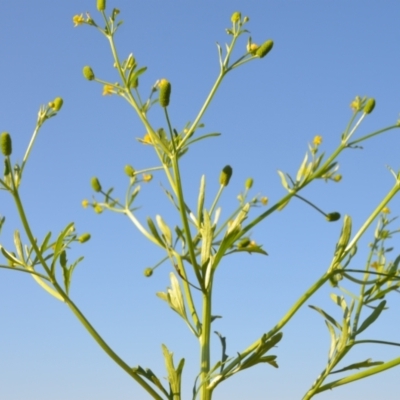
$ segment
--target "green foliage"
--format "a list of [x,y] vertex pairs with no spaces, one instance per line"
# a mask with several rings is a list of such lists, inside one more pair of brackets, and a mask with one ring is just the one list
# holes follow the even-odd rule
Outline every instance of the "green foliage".
[[[220,70],[216,81],[194,121],[179,131],[173,127],[168,112],[172,84],[165,79],[157,80],[144,102],[139,93],[139,77],[147,71],[147,67],[140,67],[132,53],[121,62],[113,39],[122,21],[116,21],[120,11],[114,8],[108,17],[105,13],[106,1],[97,1],[97,7],[105,21],[102,27],[89,16],[77,15],[72,19],[76,27],[83,24],[97,28],[108,40],[120,82],[113,83],[97,78],[89,66],[82,68],[85,79],[103,84],[103,94],[122,97],[132,107],[148,133],[138,141],[140,146],[151,146],[158,158],[158,164],[141,170],[126,164],[124,171],[129,181],[124,201],[113,197],[113,188],[104,191],[97,176],[91,179],[92,190],[103,200],[83,201],[83,206],[92,208],[97,213],[112,211],[126,215],[144,237],[166,253],[156,265],[143,270],[146,277],[152,276],[156,268],[168,261],[171,265],[170,287],[156,295],[181,317],[193,335],[199,339],[201,357],[198,376],[194,382],[193,399],[210,400],[217,386],[235,374],[262,363],[278,369],[277,355],[271,354],[278,343],[283,346],[283,330],[300,308],[323,286],[330,283],[334,291],[331,296],[340,317],[332,316],[319,306],[310,305],[324,320],[331,340],[326,365],[303,398],[310,399],[320,392],[358,380],[400,364],[400,358],[384,361],[363,360],[343,367],[339,365],[354,346],[367,343],[396,346],[400,344],[373,339],[359,339],[387,308],[387,296],[400,288],[400,256],[389,262],[386,256],[391,249],[385,245],[399,230],[390,230],[388,202],[400,191],[400,173],[392,172],[395,181],[393,186],[360,228],[354,234],[350,215],[344,215],[342,229],[329,267],[299,298],[277,324],[253,343],[230,358],[226,353],[227,339],[217,332],[222,348],[222,358],[212,366],[211,347],[211,322],[220,316],[212,315],[212,300],[214,276],[224,257],[241,252],[268,256],[267,252],[251,236],[252,230],[276,211],[283,210],[292,199],[301,199],[324,216],[329,223],[337,221],[342,217],[337,211],[326,213],[298,193],[317,179],[340,182],[338,157],[344,151],[369,138],[400,127],[398,122],[384,129],[353,139],[361,123],[374,110],[375,100],[357,96],[351,104],[354,112],[333,153],[329,155],[319,152],[323,137],[315,136],[295,174],[277,171],[286,194],[275,203],[254,216],[262,205],[267,206],[268,198],[258,196],[248,199],[254,180],[249,177],[244,184],[244,191],[238,195],[239,205],[227,219],[221,220],[220,198],[232,175],[232,167],[228,165],[222,169],[219,179],[220,187],[208,209],[206,205],[206,176],[201,178],[197,202],[193,211],[182,188],[180,160],[195,142],[216,137],[218,133],[199,134],[204,116],[225,76],[239,66],[265,57],[273,49],[273,40],[267,40],[259,47],[248,37],[246,52],[232,63],[233,51],[240,36],[249,32],[243,28],[250,20],[237,11],[231,15],[232,26],[226,30],[231,39],[225,50],[217,43]],[[4,175],[0,185],[14,200],[27,240],[25,245],[18,230],[14,234],[14,250],[9,250],[0,244],[0,250],[7,264],[0,267],[30,274],[43,289],[67,305],[100,347],[154,399],[182,399],[181,384],[184,358],[175,367],[172,353],[162,344],[169,388],[165,387],[151,369],[139,366],[132,368],[116,354],[93,327],[69,296],[73,273],[82,256],[70,264],[67,253],[75,243],[86,243],[90,238],[89,232],[77,236],[74,223],[68,224],[54,240],[50,231],[41,241],[33,234],[19,192],[22,175],[38,132],[45,121],[56,115],[63,105],[63,99],[58,97],[40,108],[36,126],[21,165],[11,162],[11,136],[7,133],[1,133],[0,142],[5,164]],[[159,214],[142,222],[136,214],[135,202],[140,193],[142,184],[151,182],[154,173],[165,173],[169,186],[164,192],[179,216],[180,222],[174,228]],[[353,269],[349,267],[357,251],[357,243],[376,219],[377,226],[365,268]],[[165,117],[165,127],[156,129],[148,116],[149,109],[158,106],[162,107]],[[347,374],[343,379],[329,381],[331,375],[340,372]],[[343,285],[349,281],[360,292],[356,295]],[[3,216],[0,220],[0,230],[6,220]],[[365,318],[363,311],[366,306],[370,309]],[[158,99],[152,98],[159,91]]]

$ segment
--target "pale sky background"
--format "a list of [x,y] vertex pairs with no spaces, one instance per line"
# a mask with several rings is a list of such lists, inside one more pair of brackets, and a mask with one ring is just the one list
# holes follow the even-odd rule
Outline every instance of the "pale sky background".
[[[259,0],[203,1],[108,1],[108,10],[118,6],[124,23],[116,36],[121,59],[132,51],[141,66],[149,66],[139,84],[144,98],[156,80],[165,77],[173,83],[170,112],[174,127],[180,128],[195,117],[219,71],[215,42],[225,44],[233,10],[250,17],[248,28],[256,44],[272,38],[276,46],[265,59],[253,61],[228,75],[204,119],[205,132],[222,132],[222,137],[201,142],[192,148],[182,161],[184,185],[190,204],[195,204],[201,174],[207,174],[208,208],[216,192],[221,168],[230,163],[234,175],[220,202],[226,218],[237,204],[236,198],[248,176],[254,178],[253,194],[268,195],[271,205],[285,193],[275,172],[279,169],[295,175],[309,143],[316,134],[324,136],[321,148],[329,154],[335,149],[351,115],[350,102],[356,95],[376,97],[376,108],[359,129],[358,136],[395,123],[400,113],[400,3],[396,1],[279,1]],[[146,133],[135,114],[121,98],[101,96],[102,86],[82,78],[82,66],[91,65],[97,76],[113,82],[117,80],[107,41],[96,29],[86,26],[73,28],[72,15],[88,11],[100,22],[94,0],[40,1],[0,1],[2,20],[0,28],[0,131],[10,131],[13,141],[13,161],[21,161],[33,130],[39,106],[61,95],[65,105],[57,117],[47,122],[40,133],[26,170],[20,193],[36,236],[42,239],[49,230],[56,234],[73,220],[79,233],[89,231],[93,237],[85,246],[75,246],[70,257],[84,255],[85,259],[75,270],[71,297],[118,354],[133,366],[150,367],[160,377],[166,376],[160,343],[164,343],[174,353],[176,363],[184,356],[183,398],[189,399],[197,372],[198,344],[183,322],[155,293],[168,287],[170,266],[165,263],[149,280],[143,276],[143,269],[156,263],[163,254],[143,238],[126,217],[106,212],[101,215],[82,208],[81,201],[92,196],[90,177],[97,175],[105,188],[114,187],[116,196],[124,197],[127,180],[122,168],[129,163],[139,170],[155,162],[150,147],[143,147],[134,139]],[[0,269],[0,400],[148,399],[147,393],[105,355],[66,306],[43,291],[28,275]],[[328,268],[341,227],[341,222],[331,224],[303,202],[293,200],[285,210],[275,214],[252,232],[252,237],[268,251],[269,257],[242,255],[227,258],[218,269],[215,286],[214,314],[223,315],[212,327],[227,338],[227,354],[236,355],[278,322],[291,305]],[[322,317],[305,306],[284,330],[283,340],[271,354],[278,355],[279,370],[265,364],[241,373],[221,385],[215,392],[215,399],[300,400],[325,365],[330,339]],[[363,144],[363,150],[347,150],[340,158],[341,183],[316,182],[302,193],[326,212],[336,211],[353,216],[354,233],[394,184],[386,164],[399,171],[400,131],[395,130]],[[398,368],[385,373],[314,397],[323,400],[398,399]],[[161,214],[172,226],[177,218],[159,183],[164,180],[160,174],[144,187],[137,200],[140,218]],[[388,297],[390,308],[362,338],[399,341],[400,297],[395,293]],[[9,194],[0,193],[0,214],[7,217],[0,242],[11,250],[13,230],[21,227]],[[366,345],[352,352],[342,366],[369,358],[385,361],[400,355],[400,348]],[[328,285],[306,303],[321,306],[341,320],[341,314],[328,297],[333,289]],[[363,267],[375,225],[361,242],[353,267]],[[165,123],[157,106],[149,114],[156,127]],[[219,339],[213,335],[214,363],[220,358]],[[392,216],[400,214],[398,197],[390,205]],[[399,254],[398,236],[394,236],[392,260]],[[237,57],[245,50],[245,36],[237,47]]]

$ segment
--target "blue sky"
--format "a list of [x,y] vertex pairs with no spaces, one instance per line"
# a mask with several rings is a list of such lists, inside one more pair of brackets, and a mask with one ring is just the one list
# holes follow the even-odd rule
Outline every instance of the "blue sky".
[[[336,147],[351,115],[350,103],[356,95],[376,97],[376,108],[359,129],[359,136],[396,123],[400,110],[399,3],[394,1],[230,1],[210,2],[157,1],[135,2],[120,0],[108,2],[108,9],[119,7],[124,22],[116,38],[121,58],[132,52],[141,66],[149,66],[139,85],[144,97],[158,78],[168,78],[172,84],[170,114],[174,125],[180,128],[194,119],[219,71],[215,42],[226,43],[231,13],[238,10],[251,18],[248,27],[256,44],[273,38],[275,46],[265,59],[253,61],[228,75],[204,119],[205,132],[221,132],[223,136],[198,143],[182,161],[183,180],[189,203],[195,204],[201,174],[207,174],[207,207],[217,190],[221,167],[231,164],[235,173],[220,202],[226,218],[237,204],[236,198],[248,177],[254,177],[253,193],[268,196],[271,205],[284,194],[276,170],[295,174],[314,135],[323,136],[322,150],[331,153]],[[163,254],[146,241],[124,217],[106,212],[99,216],[81,206],[82,199],[91,197],[90,177],[98,175],[104,187],[112,187],[121,198],[128,183],[122,168],[128,163],[140,170],[156,161],[149,147],[144,147],[135,140],[146,132],[131,108],[120,97],[103,97],[101,85],[83,80],[82,66],[91,65],[97,76],[113,82],[117,79],[107,42],[95,29],[85,26],[73,28],[72,16],[87,11],[100,21],[93,0],[63,2],[21,0],[1,3],[0,52],[1,61],[0,130],[12,133],[14,161],[21,161],[35,124],[38,108],[58,95],[64,98],[64,106],[58,116],[44,124],[25,172],[21,195],[36,236],[42,238],[49,230],[56,234],[73,220],[79,232],[89,231],[93,238],[84,246],[75,246],[73,254],[86,256],[75,272],[70,296],[107,341],[129,364],[152,368],[161,377],[165,375],[160,343],[165,343],[178,359],[185,357],[184,398],[190,398],[197,362],[197,342],[176,314],[154,295],[168,286],[169,265],[162,266],[149,280],[143,276],[143,269],[156,263]],[[49,296],[29,276],[0,270],[0,398],[10,400],[145,399],[147,394],[100,350],[65,305]],[[331,224],[304,203],[293,200],[285,210],[274,214],[252,232],[252,237],[268,251],[269,257],[242,255],[230,258],[220,266],[216,277],[214,306],[215,314],[224,316],[212,327],[227,338],[227,353],[232,356],[269,330],[329,265],[342,223]],[[215,399],[300,399],[324,367],[330,341],[322,318],[306,306],[284,330],[284,338],[277,349],[279,370],[263,365],[240,374],[218,387]],[[399,170],[399,132],[395,130],[364,143],[362,150],[345,151],[339,158],[342,183],[315,182],[302,193],[322,209],[351,215],[356,231],[394,184],[386,165]],[[320,395],[318,399],[397,398],[397,369]],[[140,219],[160,213],[172,226],[177,218],[159,183],[164,181],[160,174],[144,187],[138,199]],[[368,334],[368,338],[398,341],[399,295],[389,296],[389,308]],[[21,227],[9,195],[0,193],[0,214],[7,217],[0,243],[11,249],[13,230]],[[366,346],[350,354],[347,364],[369,358],[387,360],[399,354],[396,348]],[[327,286],[308,302],[336,313],[328,297],[333,288]],[[354,267],[364,265],[373,230],[361,241]],[[161,111],[156,107],[149,114],[155,126],[164,125]],[[400,214],[399,200],[395,198],[390,205],[393,216]],[[221,350],[216,336],[213,346],[216,362]],[[393,237],[393,259],[398,253],[398,237]],[[246,39],[238,43],[237,56],[243,54]]]

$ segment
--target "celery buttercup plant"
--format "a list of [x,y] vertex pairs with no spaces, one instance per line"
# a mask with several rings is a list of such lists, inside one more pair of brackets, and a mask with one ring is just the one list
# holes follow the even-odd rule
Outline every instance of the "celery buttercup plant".
[[[172,84],[167,78],[156,79],[147,99],[140,94],[139,81],[146,68],[131,54],[121,60],[113,40],[121,23],[118,8],[107,12],[105,0],[96,2],[101,22],[89,14],[73,16],[74,26],[86,25],[99,31],[109,43],[117,76],[112,82],[101,79],[90,66],[83,67],[84,79],[102,84],[104,95],[120,96],[127,101],[143,124],[146,134],[138,140],[140,146],[151,146],[158,158],[158,164],[137,169],[129,164],[124,167],[128,188],[122,201],[114,197],[111,189],[104,189],[98,176],[91,179],[91,186],[96,194],[93,201],[83,200],[82,205],[99,214],[108,210],[126,215],[145,238],[166,254],[155,266],[144,269],[144,277],[151,277],[160,265],[168,262],[171,267],[169,287],[156,295],[182,318],[190,332],[198,339],[200,356],[198,374],[193,379],[192,399],[210,400],[218,386],[243,370],[261,364],[278,368],[276,345],[284,346],[283,329],[302,306],[324,285],[332,285],[331,299],[337,306],[337,316],[329,314],[318,306],[310,305],[324,320],[331,340],[326,363],[302,399],[310,399],[319,393],[384,371],[400,364],[400,357],[385,361],[366,358],[348,365],[344,358],[356,346],[366,343],[396,346],[400,344],[382,340],[359,338],[386,310],[389,295],[400,288],[400,256],[390,261],[387,241],[400,230],[393,227],[388,204],[400,189],[400,173],[390,169],[394,180],[393,186],[361,226],[354,230],[350,216],[342,216],[336,211],[326,213],[300,194],[305,187],[317,179],[340,182],[338,158],[343,151],[354,148],[364,141],[400,126],[399,122],[361,137],[357,135],[358,127],[375,108],[374,98],[357,97],[351,102],[352,116],[338,140],[338,146],[329,156],[320,151],[324,139],[319,135],[313,139],[297,172],[293,174],[277,171],[286,194],[274,204],[268,205],[268,198],[260,195],[250,197],[253,179],[246,179],[236,210],[226,220],[221,220],[220,199],[232,176],[233,170],[229,164],[222,168],[219,178],[219,190],[206,208],[206,177],[200,179],[197,204],[190,204],[184,191],[181,178],[180,162],[192,144],[219,135],[214,133],[201,134],[202,120],[220,85],[227,74],[249,62],[268,62],[265,58],[273,48],[272,39],[258,45],[248,37],[243,55],[234,60],[233,51],[238,41],[249,32],[245,28],[250,19],[239,12],[232,13],[230,26],[226,31],[231,40],[225,49],[217,44],[220,68],[218,77],[194,120],[180,129],[175,128],[168,111],[173,98]],[[226,352],[227,339],[220,334],[212,336],[222,345],[217,355],[211,355],[211,329],[214,318],[212,303],[215,274],[225,256],[241,252],[268,255],[262,245],[252,239],[249,232],[273,213],[282,210],[293,200],[302,200],[324,215],[328,223],[342,220],[342,230],[328,269],[299,298],[279,321],[254,342],[229,357]],[[72,300],[69,293],[74,270],[82,258],[71,262],[68,258],[69,249],[77,243],[84,243],[90,239],[89,233],[77,234],[73,223],[66,226],[56,238],[49,234],[38,239],[32,231],[20,195],[20,187],[32,147],[42,125],[61,110],[63,100],[58,97],[39,110],[36,127],[21,164],[12,159],[12,137],[7,131],[0,135],[1,152],[4,157],[4,171],[0,187],[13,198],[28,242],[23,244],[19,231],[14,232],[15,249],[0,248],[4,261],[0,267],[30,274],[44,290],[67,305],[102,349],[154,399],[182,399],[181,382],[185,360],[174,361],[172,351],[162,344],[167,379],[158,376],[147,366],[134,366],[121,358],[105,341]],[[161,215],[141,221],[136,212],[136,203],[142,184],[151,181],[154,174],[164,174],[170,186],[165,191],[167,199],[172,202],[181,222],[175,226],[169,226]],[[377,225],[364,268],[351,268],[359,240],[373,222]],[[161,107],[165,116],[165,127],[154,127],[147,114],[152,107]],[[345,377],[336,380],[334,373],[345,372]],[[0,217],[0,229],[6,218]]]

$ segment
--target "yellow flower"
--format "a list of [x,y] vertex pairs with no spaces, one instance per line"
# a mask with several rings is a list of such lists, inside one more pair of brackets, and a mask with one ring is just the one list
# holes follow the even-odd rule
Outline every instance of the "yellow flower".
[[97,205],[94,207],[94,211],[99,214],[103,212],[103,208],[99,205]]
[[351,108],[352,108],[354,112],[356,112],[360,111],[363,107],[365,103],[366,99],[366,97],[361,98],[360,96],[356,96],[356,98],[351,102],[350,107]]
[[77,26],[82,24],[86,21],[85,20],[83,16],[83,14],[79,15],[75,15],[73,18],[74,27],[78,27]]
[[81,205],[85,208],[87,208],[88,204],[89,206],[89,201],[86,199],[84,199],[81,204],[83,204]]
[[150,174],[145,174],[144,172],[143,177],[143,181],[145,182],[149,182],[152,180],[153,176]]
[[373,261],[375,262],[371,263],[371,267],[375,269],[378,269],[380,265],[377,261]]
[[316,135],[313,140],[313,144],[316,146],[320,145],[322,142],[322,136],[318,135]]
[[268,201],[268,197],[261,197],[260,201],[263,205],[267,205]]
[[103,96],[107,95],[111,95],[116,92],[114,92],[114,87],[111,85],[104,85],[103,90]]
[[143,139],[143,142],[146,143],[151,144],[152,142],[151,135],[148,133],[146,133]]
[[260,46],[255,43],[251,43],[249,47],[249,44],[247,47],[247,51],[250,53],[255,54],[255,53],[259,47]]
[[391,212],[389,208],[387,206],[383,208],[381,212],[387,214],[389,214]]

